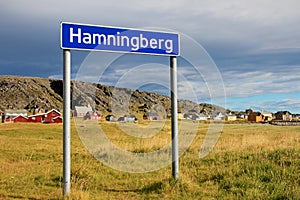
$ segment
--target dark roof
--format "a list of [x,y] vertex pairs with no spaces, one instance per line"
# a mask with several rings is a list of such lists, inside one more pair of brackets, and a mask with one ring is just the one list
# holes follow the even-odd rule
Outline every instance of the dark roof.
[[287,114],[290,115],[292,114],[288,111],[279,111],[275,114],[278,115],[278,114],[287,115]]
[[[261,116],[262,115],[261,112],[252,112],[252,114],[254,114],[256,116]],[[250,114],[251,114],[251,113],[250,112]]]

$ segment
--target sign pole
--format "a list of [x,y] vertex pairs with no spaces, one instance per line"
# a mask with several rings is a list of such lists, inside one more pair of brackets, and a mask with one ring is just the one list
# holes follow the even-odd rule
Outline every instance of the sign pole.
[[[146,30],[134,29],[118,27],[112,27],[65,22],[61,22],[60,27],[60,46],[63,51],[63,133],[63,195],[68,196],[70,192],[70,179],[71,175],[70,170],[71,166],[70,151],[70,129],[71,87],[70,77],[71,69],[71,50],[107,51],[112,52],[126,53],[145,54],[153,55],[170,56],[170,72],[171,94],[172,135],[172,174],[175,180],[179,179],[178,138],[178,118],[177,95],[177,58],[180,54],[179,45],[180,41],[179,33],[171,32],[161,32]],[[85,35],[91,35],[92,41],[85,41]],[[134,39],[139,39],[140,41],[138,46],[135,44]],[[115,43],[106,42],[110,38],[114,39]],[[100,35],[103,40],[100,40]]]
[[71,94],[70,89],[71,83],[70,85],[71,59],[71,53],[69,49],[63,49],[63,102],[63,195],[65,196],[69,196],[70,190],[70,104],[71,106],[70,100],[70,96]]
[[177,97],[177,57],[175,56],[171,56],[170,59],[170,69],[171,99],[171,112],[172,120],[171,118],[172,128],[172,176],[176,181],[179,177],[179,169],[178,150],[178,116]]

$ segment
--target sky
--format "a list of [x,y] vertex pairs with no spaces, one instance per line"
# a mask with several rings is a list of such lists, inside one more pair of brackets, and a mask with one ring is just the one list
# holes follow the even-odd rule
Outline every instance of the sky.
[[[267,0],[254,0],[250,1],[236,0],[217,1],[213,0],[160,0],[146,1],[140,0],[116,1],[92,0],[88,1],[68,0],[63,1],[53,0],[30,0],[24,1],[18,0],[0,1],[0,75],[8,75],[29,76],[62,79],[62,51],[60,47],[60,21],[111,26],[137,28],[145,28],[153,30],[165,30],[179,32],[181,36],[181,49],[182,55],[178,59],[178,90],[180,98],[199,102],[216,103],[220,100],[222,106],[232,110],[243,110],[251,108],[258,111],[263,109],[274,112],[282,110],[287,110],[293,113],[300,113],[300,11],[300,2],[296,0],[275,1]],[[168,95],[169,90],[168,86],[169,76],[168,61],[166,57],[111,54],[107,53],[91,53],[84,51],[72,51],[72,78],[87,81],[97,81],[103,84],[157,92]],[[115,60],[109,64],[110,58]],[[222,97],[226,101],[223,106]]]

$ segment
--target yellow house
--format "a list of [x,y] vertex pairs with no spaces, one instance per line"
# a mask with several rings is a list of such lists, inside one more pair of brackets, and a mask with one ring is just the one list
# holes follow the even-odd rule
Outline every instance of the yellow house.
[[272,121],[273,117],[273,114],[271,112],[264,110],[262,110],[261,113],[264,117],[265,121]]
[[236,121],[237,117],[236,119],[236,115],[228,115],[226,116],[225,117],[225,121]]

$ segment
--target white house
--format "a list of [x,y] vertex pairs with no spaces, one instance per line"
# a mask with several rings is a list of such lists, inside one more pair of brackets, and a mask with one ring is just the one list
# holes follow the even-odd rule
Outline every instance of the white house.
[[223,114],[220,112],[219,112],[215,114],[212,114],[211,118],[214,120],[224,120],[224,116],[225,118],[224,114]]
[[196,120],[202,121],[206,121],[208,118],[209,117],[201,113],[199,114],[197,114],[197,116]]
[[93,113],[93,110],[91,106],[89,105],[87,106],[75,106],[74,115],[76,117],[82,117],[86,116],[87,113]]

